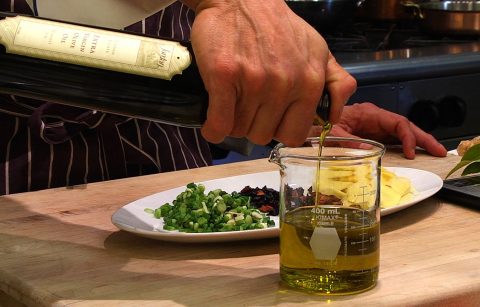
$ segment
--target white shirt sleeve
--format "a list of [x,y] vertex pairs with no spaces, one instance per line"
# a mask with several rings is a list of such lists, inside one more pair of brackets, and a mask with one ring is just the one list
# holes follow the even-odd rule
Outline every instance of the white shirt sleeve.
[[32,9],[41,17],[103,27],[117,29],[121,29],[141,20],[159,11],[176,1],[174,0],[26,0]]

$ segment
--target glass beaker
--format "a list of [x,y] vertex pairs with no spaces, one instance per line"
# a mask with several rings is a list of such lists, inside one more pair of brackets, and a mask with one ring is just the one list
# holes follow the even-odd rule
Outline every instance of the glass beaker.
[[319,156],[319,138],[309,138],[302,147],[287,147],[280,143],[272,150],[269,161],[279,165],[281,177],[280,196],[280,273],[282,281],[293,287],[324,294],[351,294],[367,290],[375,286],[378,278],[379,263],[380,213],[380,199],[381,160],[386,148],[378,142],[364,139],[327,137],[324,142],[321,156]]

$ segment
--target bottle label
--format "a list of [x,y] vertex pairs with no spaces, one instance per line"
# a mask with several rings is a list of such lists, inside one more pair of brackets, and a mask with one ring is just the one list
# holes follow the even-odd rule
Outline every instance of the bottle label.
[[7,52],[50,60],[111,70],[170,80],[175,74],[179,74],[191,64],[191,58],[189,50],[177,42],[151,38],[80,26],[20,16],[6,18],[0,21],[0,42],[5,45]]

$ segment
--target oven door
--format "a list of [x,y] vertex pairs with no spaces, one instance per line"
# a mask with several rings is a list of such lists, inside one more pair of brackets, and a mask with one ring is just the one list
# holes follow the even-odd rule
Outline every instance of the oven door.
[[349,103],[362,102],[371,102],[382,108],[404,116],[413,122],[418,126],[438,139],[448,150],[455,149],[461,140],[468,139],[480,135],[480,104],[478,100],[480,89],[478,85],[480,81],[480,73],[455,76],[449,76],[438,78],[426,78],[422,79],[363,86],[359,86],[357,91],[351,98]]

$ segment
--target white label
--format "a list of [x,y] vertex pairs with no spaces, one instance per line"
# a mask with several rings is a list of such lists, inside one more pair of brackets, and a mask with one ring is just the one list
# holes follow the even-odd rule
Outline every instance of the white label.
[[177,42],[87,27],[25,17],[17,16],[0,20],[0,43],[5,45],[7,52],[24,56],[109,70],[170,80],[174,75],[179,74],[191,64],[191,54],[186,47]]
[[14,45],[67,54],[133,65],[136,64],[137,58],[142,40],[86,31],[79,29],[60,27],[48,24],[34,22],[27,20],[22,20],[18,26],[14,41]]

